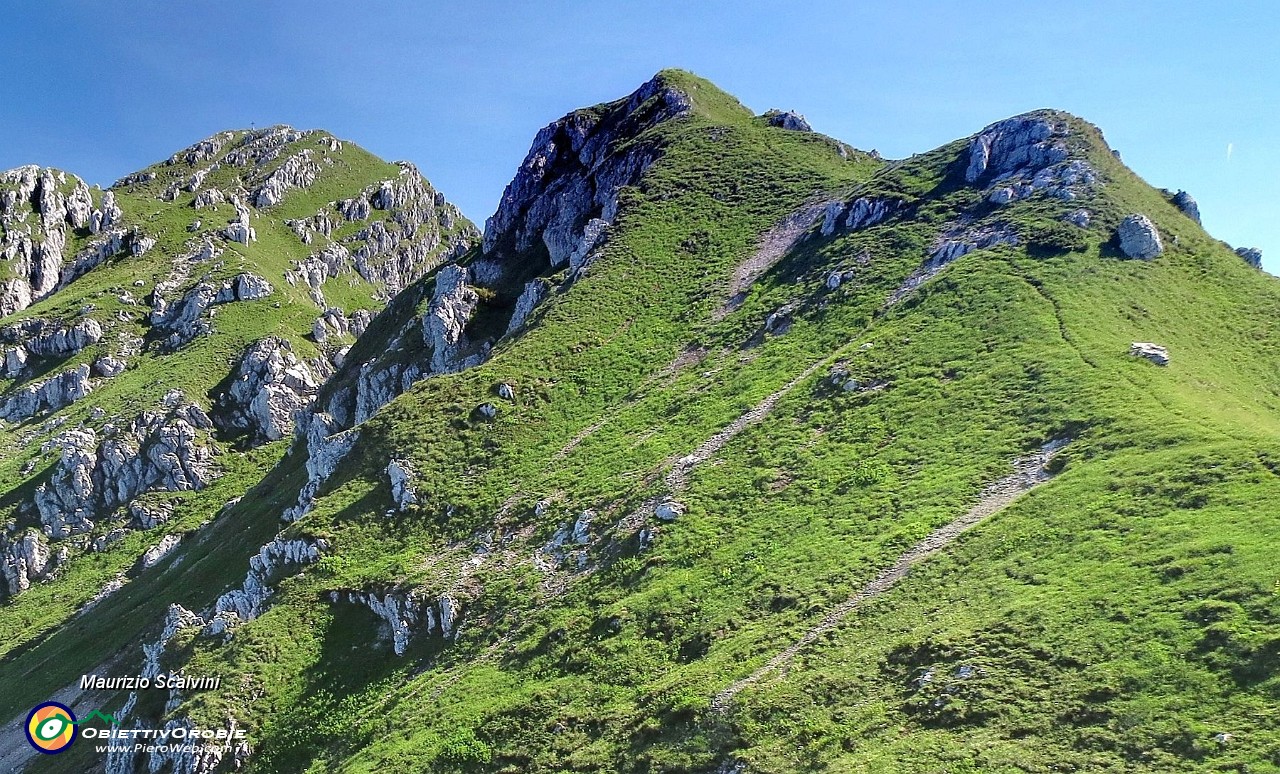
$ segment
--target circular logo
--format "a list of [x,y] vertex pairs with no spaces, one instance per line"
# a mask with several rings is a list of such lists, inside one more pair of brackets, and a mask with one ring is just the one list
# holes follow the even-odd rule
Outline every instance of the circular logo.
[[74,742],[76,717],[68,707],[56,702],[45,702],[35,707],[29,714],[25,728],[28,741],[37,751],[47,754],[54,754],[62,752]]

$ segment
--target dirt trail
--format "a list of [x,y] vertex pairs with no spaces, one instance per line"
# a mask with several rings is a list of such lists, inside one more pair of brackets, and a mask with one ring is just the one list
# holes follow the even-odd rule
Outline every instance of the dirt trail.
[[[16,772],[24,770],[27,764],[39,753],[26,741],[24,727],[30,708],[26,708],[0,728],[0,772]],[[46,699],[70,707],[77,717],[84,717],[93,711],[101,709],[117,693],[113,691],[88,691],[80,689],[80,682],[78,678]],[[116,656],[97,666],[91,673],[102,676],[112,676],[120,658]]]
[[713,320],[722,319],[741,305],[745,293],[755,281],[783,258],[823,213],[830,201],[825,200],[805,205],[792,213],[763,235],[754,253],[735,268],[730,284],[729,297],[723,305],[713,313]]
[[1044,466],[1065,446],[1066,441],[1052,441],[1034,454],[1015,461],[1013,473],[983,489],[976,505],[960,517],[938,529],[900,556],[893,565],[883,571],[851,597],[832,610],[817,624],[796,641],[749,675],[737,681],[713,697],[710,707],[716,712],[724,713],[738,693],[786,665],[803,649],[839,625],[848,615],[865,602],[888,591],[906,576],[914,565],[939,552],[966,531],[1010,504],[1022,494],[1051,478]]

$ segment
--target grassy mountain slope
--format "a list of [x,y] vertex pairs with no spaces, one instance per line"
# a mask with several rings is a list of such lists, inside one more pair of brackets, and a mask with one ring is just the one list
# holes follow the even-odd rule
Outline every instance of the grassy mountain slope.
[[[1036,114],[1060,129],[1065,160],[1088,165],[1088,182],[1029,190],[998,205],[992,173],[970,179],[972,140],[888,164],[816,135],[771,126],[704,81],[676,71],[657,78],[688,96],[693,109],[634,138],[663,149],[635,186],[624,189],[600,256],[575,278],[528,263],[558,285],[521,334],[502,338],[483,365],[422,380],[361,425],[354,447],[289,535],[322,538],[330,549],[316,564],[278,582],[268,609],[224,640],[184,629],[164,654],[165,667],[225,676],[224,690],[193,694],[167,717],[153,697],[142,715],[251,729],[253,771],[1278,771],[1275,707],[1280,694],[1280,598],[1272,538],[1277,531],[1280,389],[1274,325],[1280,290],[1119,163],[1094,127],[1061,113]],[[91,632],[173,600],[197,611],[237,580],[306,476],[298,448],[160,575],[112,597],[82,619]],[[984,523],[717,710],[711,698],[760,668],[925,536],[964,513],[1014,459],[1054,439],[1067,441],[1051,480]],[[418,633],[397,656],[369,608],[340,601],[347,591],[455,600],[460,611],[455,635]],[[423,309],[430,277],[400,296],[351,350],[354,362],[381,350]],[[1158,227],[1165,252],[1150,262],[1124,259],[1114,237],[1122,218],[1146,213]],[[822,229],[823,204],[863,200],[894,203],[872,224]],[[70,657],[80,635],[66,630],[0,666],[0,677],[56,653]],[[399,508],[385,469],[393,458],[415,469],[416,504]],[[798,210],[805,235],[773,265],[762,259]],[[62,683],[28,668],[15,708]],[[1127,354],[1132,341],[1159,342],[1172,356],[1167,368]],[[675,520],[656,519],[655,503],[678,503]],[[765,271],[745,288],[737,281],[755,264]],[[1065,222],[1084,208],[1087,226]]]
[[[102,436],[147,411],[156,411],[170,389],[217,417],[216,400],[249,345],[270,336],[282,339],[301,363],[321,379],[335,350],[352,337],[331,336],[323,346],[312,337],[313,324],[322,311],[306,287],[287,276],[322,244],[362,244],[346,238],[372,223],[398,216],[404,209],[373,208],[369,215],[307,245],[286,221],[313,216],[335,201],[362,197],[384,180],[406,180],[417,175],[322,133],[275,128],[253,132],[225,132],[121,181],[111,191],[120,210],[118,226],[152,241],[141,255],[122,250],[0,323],[0,329],[14,329],[31,320],[59,329],[93,320],[104,331],[100,339],[71,354],[31,359],[23,373],[0,382],[0,400],[51,375],[117,355],[126,363],[121,374],[93,379],[93,391],[66,406],[8,423],[0,433],[5,455],[0,463],[0,504],[13,536],[41,526],[31,505],[37,486],[48,485],[59,458],[58,435],[72,428],[97,430]],[[164,525],[140,530],[125,507],[93,512],[94,529],[50,544],[69,552],[43,579],[0,605],[0,650],[5,656],[6,718],[34,700],[16,689],[26,683],[47,695],[136,638],[166,603],[147,588],[153,574],[137,565],[144,551],[171,534],[209,544],[203,525],[261,480],[285,451],[285,442],[246,445],[243,438],[210,428],[195,443],[213,450],[213,466],[206,486],[177,492],[154,488],[134,500],[173,507]],[[155,320],[156,297],[180,301],[200,283],[217,286],[244,273],[262,277],[272,288],[266,297],[215,304],[196,319],[210,327],[174,349]],[[228,239],[222,230],[237,213],[229,201],[194,208],[193,200],[211,190],[248,200],[254,190],[299,152],[319,158],[313,181],[287,189],[279,201],[252,208],[251,222],[257,236],[247,244]],[[363,309],[375,314],[400,285],[350,271],[327,281],[325,302],[351,316]],[[455,246],[478,235],[473,226],[440,199],[440,209],[403,242],[446,257]],[[110,583],[123,581],[121,608],[100,619],[74,615]],[[101,239],[86,228],[68,228],[67,262]],[[20,201],[4,224],[13,231],[31,227],[39,212],[22,213]],[[370,264],[398,260],[394,254],[371,257]],[[206,242],[215,255],[192,258]],[[104,192],[94,191],[94,206],[102,206]],[[28,683],[31,673],[44,673],[44,680]],[[201,173],[201,183],[190,185],[192,173]]]

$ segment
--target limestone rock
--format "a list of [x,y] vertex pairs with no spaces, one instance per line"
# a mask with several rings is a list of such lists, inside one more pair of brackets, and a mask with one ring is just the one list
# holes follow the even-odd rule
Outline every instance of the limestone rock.
[[321,171],[321,166],[313,160],[311,149],[304,149],[286,160],[270,174],[253,196],[254,206],[261,209],[279,204],[290,189],[307,187],[314,183]]
[[170,534],[164,537],[155,545],[147,549],[139,560],[137,567],[141,570],[148,569],[156,565],[176,549],[181,542],[181,535]]
[[812,128],[808,123],[803,116],[793,111],[772,110],[765,114],[768,125],[794,131],[811,132]]
[[104,427],[102,441],[93,430],[70,430],[58,436],[51,444],[61,453],[49,481],[36,487],[34,505],[47,536],[58,538],[91,530],[97,517],[129,503],[141,493],[155,491],[186,491],[203,489],[213,478],[213,451],[199,441],[198,431],[209,429],[212,425],[203,411],[193,404],[183,403],[181,393],[176,393],[166,404],[164,413],[143,412],[124,428],[110,423]]
[[953,228],[944,232],[935,243],[929,255],[929,262],[936,266],[944,265],[975,250],[992,248],[1001,245],[1019,245],[1020,241],[1016,233],[1010,228],[1003,226],[984,226],[969,228]]
[[222,231],[223,236],[230,240],[247,246],[252,242],[256,241],[256,232],[251,223],[251,214],[248,208],[241,204],[239,200],[232,200],[236,210],[236,216]]
[[1198,224],[1202,223],[1197,201],[1190,194],[1183,190],[1179,190],[1172,198],[1172,203],[1182,212]]
[[487,420],[491,420],[496,418],[498,411],[496,406],[492,403],[486,402],[477,407],[476,412],[482,417]]
[[0,341],[14,343],[28,355],[50,358],[65,358],[101,341],[104,336],[104,330],[100,322],[92,318],[84,318],[71,325],[39,318],[31,318],[0,329]]
[[536,307],[549,295],[550,291],[548,284],[540,280],[535,279],[527,283],[516,302],[514,311],[506,329],[506,335],[510,335],[522,328]]
[[1012,172],[1029,169],[1038,170],[1063,161],[1069,155],[1062,139],[1068,131],[1066,126],[1041,113],[1032,113],[1007,119],[988,126],[969,142],[965,181],[971,184],[986,176],[996,178]]
[[515,401],[515,389],[508,383],[505,382],[497,384],[496,391],[499,397],[505,400],[511,401]]
[[1146,215],[1138,213],[1127,216],[1119,225],[1118,234],[1120,249],[1127,257],[1144,260],[1154,259],[1163,253],[1164,248],[1158,231],[1153,222]]
[[455,598],[446,593],[433,603],[415,591],[393,590],[385,592],[359,591],[334,591],[329,594],[331,602],[365,605],[382,620],[383,630],[391,641],[393,652],[398,656],[403,656],[413,637],[420,633],[438,636],[448,641],[455,636],[461,609]]
[[315,563],[328,548],[327,542],[321,539],[290,539],[279,536],[263,546],[249,561],[249,569],[241,585],[221,595],[214,605],[214,618],[226,618],[226,613],[234,613],[237,621],[251,621],[263,612],[266,602],[275,591],[269,586],[290,570],[295,571],[307,565]]
[[305,413],[299,417],[296,433],[303,441],[307,455],[306,469],[309,478],[300,491],[297,503],[285,511],[282,517],[285,521],[296,521],[308,512],[320,487],[331,475],[359,438],[359,430],[350,430],[343,432],[339,424],[328,413]]
[[109,378],[121,375],[127,369],[127,362],[124,360],[111,355],[104,355],[93,362],[93,371],[97,376]]
[[78,367],[37,383],[24,386],[10,395],[0,406],[0,419],[11,421],[21,421],[42,413],[56,411],[88,395],[93,389],[89,365],[83,364]]
[[583,229],[593,218],[611,224],[616,214],[618,193],[623,186],[634,185],[657,157],[659,151],[650,145],[624,142],[656,124],[686,115],[693,108],[689,96],[659,76],[641,86],[637,91],[600,112],[577,111],[549,125],[537,134],[529,152],[504,194],[496,212],[486,223],[483,244],[484,258],[472,265],[477,283],[493,285],[519,256],[529,252],[539,239],[547,249],[551,267],[564,266],[583,242]]
[[51,555],[47,541],[39,532],[29,530],[16,540],[11,540],[7,535],[0,535],[0,572],[3,576],[8,596],[13,597],[29,588],[32,582],[43,579],[51,567],[50,559]]
[[419,501],[413,484],[416,474],[410,464],[404,460],[394,459],[388,465],[385,471],[391,484],[393,499],[402,512],[412,505],[418,504]]
[[674,521],[684,514],[685,510],[685,506],[678,502],[669,500],[663,502],[656,507],[655,512],[655,517],[662,521]]
[[1165,347],[1157,344],[1146,342],[1133,342],[1128,353],[1132,356],[1145,358],[1159,366],[1167,366],[1170,361],[1169,353]]
[[1235,250],[1236,254],[1240,256],[1247,264],[1255,268],[1261,268],[1262,252],[1259,248],[1250,248],[1242,247]]
[[1065,221],[1081,228],[1088,228],[1092,219],[1092,215],[1088,210],[1080,209],[1067,214],[1064,218]]
[[435,289],[427,311],[423,318],[423,335],[425,343],[431,352],[431,371],[435,373],[446,373],[458,370],[466,364],[461,352],[467,345],[465,330],[479,303],[479,297],[476,291],[468,285],[469,274],[467,269],[456,265],[449,265],[441,268],[436,278]]
[[310,407],[320,386],[312,371],[293,354],[291,345],[285,340],[277,337],[269,337],[253,343],[240,360],[229,387],[216,398],[218,409],[214,415],[214,423],[222,432],[247,433],[253,445],[281,439],[294,432],[294,416]]

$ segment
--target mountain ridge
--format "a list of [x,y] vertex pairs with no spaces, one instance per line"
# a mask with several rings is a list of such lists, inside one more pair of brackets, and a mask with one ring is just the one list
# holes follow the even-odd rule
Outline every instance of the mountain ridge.
[[[1274,434],[1280,410],[1267,318],[1280,304],[1275,283],[1205,233],[1183,208],[1123,167],[1090,124],[1045,110],[1008,118],[936,150],[891,163],[804,130],[798,120],[752,115],[706,82],[669,71],[622,100],[567,115],[536,138],[493,235],[407,285],[371,322],[297,423],[292,449],[256,486],[150,572],[87,612],[83,625],[100,628],[130,606],[151,611],[147,667],[241,675],[241,684],[220,695],[115,696],[105,706],[152,728],[226,724],[252,729],[252,744],[231,752],[151,759],[189,772],[243,764],[262,771],[325,769],[778,771],[877,764],[912,770],[1049,766],[1189,770],[1205,762],[1265,766],[1278,740],[1256,718],[1277,677],[1265,665],[1280,619],[1267,589],[1267,504],[1276,500]],[[1023,454],[1066,436],[1076,440],[1052,462],[1055,477],[909,574],[855,621],[835,628],[775,680],[755,682],[721,713],[713,698],[750,675],[913,545],[962,513]],[[610,110],[679,107],[673,84],[698,87],[690,108],[575,157]],[[26,676],[19,703],[61,684],[30,667],[83,644],[64,631],[0,663],[0,677]],[[1160,656],[1180,659],[1206,710],[1175,703],[1192,694],[1160,671]],[[1130,657],[1120,619],[1147,635],[1151,660]],[[1140,340],[1168,346],[1164,367],[1128,352]],[[1238,743],[1213,743],[1207,707]],[[548,194],[555,220],[526,216]],[[124,756],[108,762],[113,773],[143,763]]]

